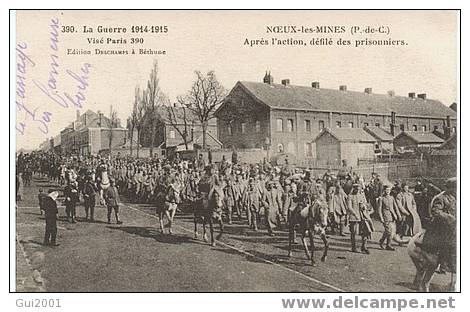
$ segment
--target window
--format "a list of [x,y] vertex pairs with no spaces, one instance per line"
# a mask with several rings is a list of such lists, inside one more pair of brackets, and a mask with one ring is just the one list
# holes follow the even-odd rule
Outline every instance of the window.
[[341,128],[341,121],[336,121],[336,126],[337,128]]
[[319,120],[318,124],[319,122],[319,129],[320,131],[325,128],[325,124],[323,120]]
[[277,147],[278,147],[278,151],[279,153],[283,153],[284,149],[284,147],[282,143],[279,143]]
[[417,131],[418,129],[417,125],[413,125],[412,127],[413,131]]
[[261,121],[257,120],[255,122],[255,130],[258,134],[260,132],[261,126],[260,122]]
[[311,132],[311,121],[309,120],[305,120],[305,131],[307,132]]
[[427,129],[426,125],[422,125],[421,128],[422,132],[426,132],[427,130]]
[[399,129],[401,130],[399,131],[404,131],[405,129],[405,125],[404,124],[400,124]]
[[353,128],[354,127],[354,123],[353,122],[349,122],[348,124],[349,128]]
[[277,131],[282,132],[283,130],[283,120],[281,119],[277,119],[276,121],[276,125]]
[[311,157],[313,156],[312,151],[312,143],[308,142],[307,141],[304,145],[304,152],[306,157]]
[[294,130],[294,120],[292,119],[288,119],[287,122],[288,127],[287,131],[289,132],[293,132]]
[[295,146],[293,142],[288,142],[287,148],[288,152],[294,154],[295,152]]
[[170,139],[174,139],[175,137],[175,131],[174,130],[170,130],[169,133],[169,137]]
[[246,131],[246,123],[242,122],[241,125],[241,133],[245,133]]
[[366,127],[370,126],[369,125],[369,123],[368,122],[364,122],[363,126],[364,125]]
[[376,128],[377,127],[380,127],[380,123],[375,123]]
[[230,122],[227,127],[227,132],[229,136],[232,136],[232,125]]
[[454,127],[456,126],[452,127],[452,132],[455,133],[456,131],[456,127]]

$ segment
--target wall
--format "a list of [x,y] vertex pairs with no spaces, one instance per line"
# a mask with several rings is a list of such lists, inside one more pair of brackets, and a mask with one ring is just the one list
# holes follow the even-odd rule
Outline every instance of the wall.
[[[233,89],[228,97],[226,98],[224,106],[217,112],[217,124],[218,138],[226,148],[261,148],[265,147],[266,139],[269,135],[270,131],[269,110],[265,105],[259,103],[244,91],[240,86]],[[256,120],[260,123],[259,132],[256,128]],[[245,123],[245,132],[242,134],[242,122]],[[229,133],[229,124],[232,128],[232,134]]]
[[329,133],[326,132],[316,140],[316,157],[318,161],[323,162],[327,165],[340,165],[342,156],[340,142]]
[[341,161],[345,160],[347,166],[357,166],[358,162],[358,158],[364,158],[371,159],[375,157],[374,150],[374,143],[342,142],[341,145]]
[[[238,163],[260,163],[266,158],[267,154],[267,150],[257,149],[246,149],[244,150],[237,150],[238,158]],[[227,161],[231,161],[232,157],[232,149],[221,149],[212,151],[211,150],[212,155],[212,159],[213,163],[220,162],[224,155]],[[200,151],[197,153],[203,154],[204,160],[208,161],[208,151]]]

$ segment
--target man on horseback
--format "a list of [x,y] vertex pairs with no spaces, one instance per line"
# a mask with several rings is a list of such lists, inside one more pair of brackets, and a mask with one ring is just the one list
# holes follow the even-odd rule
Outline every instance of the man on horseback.
[[445,186],[445,190],[434,197],[431,202],[430,211],[431,220],[424,234],[421,248],[427,252],[438,252],[438,261],[442,268],[451,272],[456,272],[456,178],[447,180]]

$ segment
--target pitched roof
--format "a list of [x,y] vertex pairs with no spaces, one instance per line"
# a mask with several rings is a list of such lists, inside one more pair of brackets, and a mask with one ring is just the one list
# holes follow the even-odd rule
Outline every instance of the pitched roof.
[[364,130],[380,141],[393,141],[393,136],[387,131],[381,127],[366,126],[368,127],[364,127]]
[[370,134],[361,128],[324,128],[317,136],[314,140],[315,141],[326,133],[329,133],[339,141],[342,142],[359,142],[363,143],[376,142],[377,140]]
[[406,131],[401,131],[394,139],[394,140],[402,136],[407,136],[417,143],[419,144],[432,143],[442,143],[445,141],[434,134],[429,132]]
[[454,133],[446,140],[445,140],[439,148],[440,149],[453,149],[455,150],[457,146],[457,137],[456,133]]
[[444,118],[447,116],[456,117],[456,112],[443,104],[439,101],[430,99],[425,100],[418,98],[413,99],[405,96],[394,96],[378,94],[367,94],[363,92],[349,91],[344,91],[329,89],[318,89],[310,87],[289,85],[260,83],[256,82],[239,81],[236,86],[239,85],[260,101],[271,108],[280,109],[344,112],[368,114],[390,115],[393,110],[397,115],[414,116],[420,116]]

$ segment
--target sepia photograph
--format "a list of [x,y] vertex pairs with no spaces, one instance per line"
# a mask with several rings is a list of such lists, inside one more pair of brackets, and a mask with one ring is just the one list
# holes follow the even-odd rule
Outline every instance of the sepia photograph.
[[[10,222],[14,225],[10,237],[10,291],[20,293],[101,293],[168,292],[189,293],[289,293],[338,292],[361,293],[460,292],[459,170],[460,132],[459,68],[460,64],[459,10],[11,10],[10,51],[13,91],[10,96],[10,124],[14,137],[14,165],[10,172],[16,197],[10,201]],[[295,308],[294,302],[283,302],[284,308]]]

